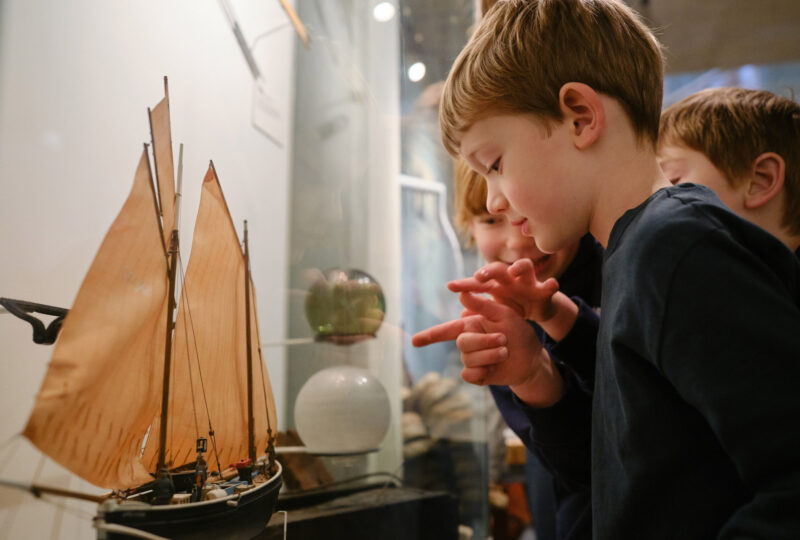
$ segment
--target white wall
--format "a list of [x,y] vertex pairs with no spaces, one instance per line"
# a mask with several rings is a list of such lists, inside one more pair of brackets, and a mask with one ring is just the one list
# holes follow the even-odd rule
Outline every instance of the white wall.
[[[163,98],[162,76],[168,75],[176,162],[179,142],[185,145],[182,231],[183,257],[186,264],[201,182],[210,158],[214,160],[235,223],[248,219],[253,272],[257,288],[262,341],[277,341],[285,337],[285,309],[290,127],[295,36],[288,26],[256,42],[254,55],[282,117],[276,135],[284,144],[277,145],[251,126],[253,79],[219,3],[211,0],[75,0],[59,2],[40,0],[3,0],[0,7],[0,295],[69,308],[102,237],[126,198],[143,144],[150,139],[146,110]],[[0,316],[0,477],[55,484],[72,489],[92,488],[45,459],[24,440],[12,437],[23,429],[53,348],[32,344],[29,326],[7,314]],[[94,505],[86,503],[55,506],[0,487],[0,538],[90,538]],[[248,41],[288,20],[277,1],[229,0]],[[284,349],[265,349],[279,410],[284,398]]]

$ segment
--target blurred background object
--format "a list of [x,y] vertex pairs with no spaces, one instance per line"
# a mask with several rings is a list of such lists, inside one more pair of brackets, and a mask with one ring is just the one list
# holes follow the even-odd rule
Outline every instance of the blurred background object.
[[366,369],[350,366],[335,366],[318,371],[305,383],[298,394],[295,409],[295,421],[297,431],[310,453],[320,455],[340,455],[359,454],[378,450],[387,432],[390,421],[390,406],[387,392],[379,380]]
[[335,268],[317,274],[310,286],[305,306],[306,316],[316,339],[322,341],[326,340],[336,343],[348,343],[375,336],[385,316],[386,304],[382,289],[375,279],[365,272],[355,269],[341,269]]

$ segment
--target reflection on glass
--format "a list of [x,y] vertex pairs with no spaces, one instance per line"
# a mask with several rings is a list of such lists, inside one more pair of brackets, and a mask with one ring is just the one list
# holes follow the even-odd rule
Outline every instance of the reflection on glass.
[[[406,486],[448,492],[458,498],[459,522],[473,531],[475,538],[484,538],[488,529],[488,482],[486,474],[485,390],[461,382],[458,352],[453,344],[425,350],[426,356],[411,357],[405,345],[408,335],[427,322],[427,314],[441,322],[460,314],[457,297],[445,289],[445,281],[465,275],[456,243],[443,231],[441,217],[452,203],[445,198],[452,174],[451,161],[439,141],[437,110],[442,83],[473,22],[474,0],[341,2],[301,0],[295,4],[311,35],[312,48],[297,53],[292,143],[291,218],[289,240],[289,283],[288,334],[297,338],[313,334],[316,339],[287,350],[286,418],[300,428],[299,410],[303,403],[294,399],[314,374],[339,365],[366,368],[378,378],[389,396],[392,412],[390,428],[378,452],[357,456],[319,457],[337,483],[364,474],[401,474]],[[400,173],[440,186],[443,190],[407,190]],[[381,283],[348,275],[352,267],[365,269]],[[406,422],[414,422],[407,432],[422,436],[406,448]],[[400,394],[414,396],[403,402],[410,414],[401,417]],[[340,268],[333,272],[316,269]]]
[[[457,296],[447,290],[446,281],[466,276],[474,270],[474,254],[462,252],[448,219],[452,205],[452,160],[441,143],[438,120],[438,106],[444,81],[453,61],[465,43],[474,20],[475,0],[407,0],[401,3],[401,74],[400,82],[401,120],[401,209],[402,327],[409,335],[424,328],[459,316],[461,309]],[[404,338],[403,356],[406,379],[403,391],[403,479],[406,484],[425,489],[447,491],[459,500],[459,523],[476,538],[485,538],[489,532],[486,427],[487,391],[462,382],[460,356],[454,342],[436,344],[420,349],[412,347],[409,338]]]
[[665,77],[663,106],[667,107],[692,94],[706,88],[730,86],[734,86],[760,90],[766,90],[785,97],[796,99],[800,88],[800,61],[762,65],[746,65],[730,69],[713,69],[704,71],[670,74]]
[[306,316],[316,340],[345,344],[374,337],[383,320],[386,310],[386,304],[382,289],[375,279],[365,272],[355,269],[331,269],[324,273],[318,273],[313,281],[306,299],[305,310]]

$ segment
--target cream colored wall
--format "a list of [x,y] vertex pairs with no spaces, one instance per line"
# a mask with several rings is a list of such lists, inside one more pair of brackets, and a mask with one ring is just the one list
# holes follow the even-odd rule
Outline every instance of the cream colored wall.
[[[169,76],[175,156],[180,142],[185,144],[184,166],[183,243],[188,247],[199,198],[199,187],[210,159],[214,160],[235,223],[248,219],[253,272],[257,288],[262,340],[271,342],[285,338],[285,309],[290,125],[292,102],[294,33],[287,25],[257,42],[253,51],[269,92],[282,116],[274,133],[284,146],[277,145],[251,126],[253,79],[218,1],[169,0],[72,0],[66,3],[41,0],[4,0],[0,8],[0,296],[69,307],[98,246],[127,195],[141,150],[149,135],[146,108],[154,106],[163,96],[162,76]],[[33,344],[29,326],[7,314],[0,316],[0,477],[59,485],[73,490],[92,488],[45,459],[22,438],[13,436],[23,429],[53,348]],[[0,538],[90,538],[94,504],[52,499],[56,504],[38,501],[30,496],[0,488]],[[284,25],[287,20],[277,1],[229,0],[248,42],[267,31]],[[283,397],[284,349],[265,350],[280,413]]]

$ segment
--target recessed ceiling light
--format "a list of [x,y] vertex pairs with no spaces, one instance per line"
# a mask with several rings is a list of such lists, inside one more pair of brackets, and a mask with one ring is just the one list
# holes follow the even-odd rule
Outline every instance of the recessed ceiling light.
[[410,80],[414,82],[417,82],[424,78],[426,71],[426,67],[424,63],[420,62],[416,62],[409,67],[407,73]]
[[376,5],[373,10],[373,16],[377,21],[382,22],[386,22],[390,20],[394,17],[395,13],[395,7],[389,2],[381,2]]

